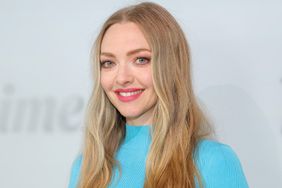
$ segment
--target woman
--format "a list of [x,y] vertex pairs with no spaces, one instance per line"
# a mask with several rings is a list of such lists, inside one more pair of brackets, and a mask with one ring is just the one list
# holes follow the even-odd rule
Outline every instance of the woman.
[[207,139],[209,132],[207,128],[208,124],[196,101],[192,88],[190,68],[190,57],[187,42],[183,32],[173,17],[162,7],[153,3],[142,3],[137,5],[124,8],[114,13],[104,24],[93,48],[95,84],[89,104],[85,141],[82,155],[74,162],[69,187],[92,188],[116,187],[121,188],[193,188],[197,187],[214,188],[248,188],[239,160],[230,147]]

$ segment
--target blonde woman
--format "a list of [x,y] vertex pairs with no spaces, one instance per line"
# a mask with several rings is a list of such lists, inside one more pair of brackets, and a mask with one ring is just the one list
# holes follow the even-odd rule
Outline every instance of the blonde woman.
[[95,85],[89,103],[83,152],[75,161],[73,165],[69,187],[90,188],[202,188],[247,188],[248,186],[238,159],[230,147],[215,141],[208,140],[209,132],[207,128],[208,124],[196,101],[192,88],[189,49],[183,32],[176,21],[169,12],[162,7],[154,3],[143,3],[124,8],[114,13],[104,24],[93,47],[94,77]]

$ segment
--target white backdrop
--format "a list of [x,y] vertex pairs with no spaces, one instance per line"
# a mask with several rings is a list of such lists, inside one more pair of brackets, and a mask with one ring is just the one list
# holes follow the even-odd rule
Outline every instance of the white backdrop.
[[[34,188],[67,187],[71,164],[76,155],[80,152],[84,111],[92,85],[89,58],[89,53],[92,43],[104,20],[116,9],[138,2],[132,1],[56,0],[0,0],[0,156],[0,187],[11,188]],[[250,186],[256,188],[279,188],[282,184],[282,58],[281,54],[282,44],[282,2],[273,0],[263,1],[224,0],[207,1],[170,1],[155,1],[166,7],[177,19],[186,33],[191,47],[193,62],[193,76],[196,93],[213,123],[219,140],[232,146],[240,158]]]

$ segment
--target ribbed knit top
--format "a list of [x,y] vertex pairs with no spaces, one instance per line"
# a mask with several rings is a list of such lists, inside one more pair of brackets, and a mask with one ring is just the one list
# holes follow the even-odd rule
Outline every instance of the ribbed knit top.
[[[228,146],[212,140],[203,140],[198,144],[194,159],[201,176],[205,188],[248,188],[248,185],[238,158],[232,149]],[[115,157],[120,162],[122,170],[122,174],[119,174],[116,166],[113,170],[113,175],[112,180],[108,188],[143,188],[145,177],[145,167],[146,159],[151,142],[150,130],[152,126],[148,125],[139,126],[126,125],[126,133],[124,142],[121,145]],[[78,156],[72,166],[69,188],[76,188],[79,177],[82,160],[82,156]]]

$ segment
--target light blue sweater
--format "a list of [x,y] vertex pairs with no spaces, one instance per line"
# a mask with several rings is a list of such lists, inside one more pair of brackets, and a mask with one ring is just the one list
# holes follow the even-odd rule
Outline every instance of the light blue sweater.
[[[201,175],[204,184],[204,188],[248,188],[247,182],[245,177],[239,160],[236,155],[230,147],[221,143],[209,140],[202,140],[199,144],[196,152],[195,153],[195,161]],[[151,126],[147,125],[141,126],[136,126],[126,125],[126,135],[124,141],[116,155],[116,159],[120,162],[122,169],[122,174],[120,179],[118,181],[118,172],[117,168],[114,168],[114,176],[108,188],[143,188],[145,177],[145,166],[146,158],[150,144],[151,144],[150,131]],[[76,188],[79,177],[82,158],[80,155],[73,163],[69,185],[69,188]]]

